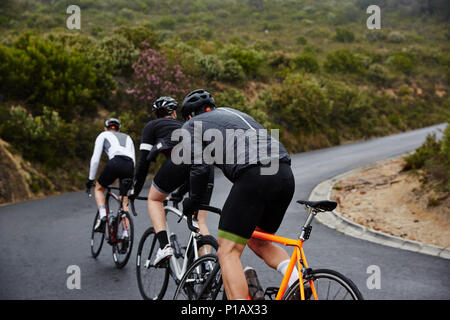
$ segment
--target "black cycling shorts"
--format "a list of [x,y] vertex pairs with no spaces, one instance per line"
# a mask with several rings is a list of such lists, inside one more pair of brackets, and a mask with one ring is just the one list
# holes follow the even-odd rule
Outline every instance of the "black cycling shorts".
[[[189,185],[190,173],[190,165],[184,164],[180,164],[178,165],[174,164],[170,158],[167,158],[158,171],[155,176],[152,183],[155,188],[162,193],[169,194],[173,192],[181,186],[187,182]],[[212,195],[214,180],[214,169],[211,165],[207,192],[203,196],[201,200],[202,204],[209,204]]]
[[261,175],[259,166],[253,166],[241,173],[233,185],[226,201],[223,207],[219,225],[218,236],[245,245],[250,238],[256,227],[260,228],[264,231],[272,234],[277,231],[283,219],[285,213],[292,199],[295,188],[295,181],[289,164],[285,163],[280,163],[279,171],[274,175]]
[[121,181],[124,179],[133,179],[134,173],[134,164],[132,159],[126,156],[116,156],[109,160],[108,162],[100,175],[98,179],[98,183],[105,188],[112,184],[117,178]]

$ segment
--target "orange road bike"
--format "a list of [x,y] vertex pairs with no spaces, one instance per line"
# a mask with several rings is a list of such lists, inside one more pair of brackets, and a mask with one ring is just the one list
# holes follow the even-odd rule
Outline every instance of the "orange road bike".
[[[333,201],[307,201],[299,200],[298,203],[305,205],[308,215],[300,235],[296,240],[278,236],[256,230],[251,237],[270,241],[294,248],[287,270],[279,288],[267,288],[264,293],[264,297],[273,300],[363,300],[362,295],[354,283],[348,278],[336,271],[327,269],[310,269],[303,248],[304,242],[309,239],[312,228],[311,224],[317,213],[334,210],[338,204]],[[216,300],[220,293],[222,293],[222,299],[227,299],[222,284],[222,279],[217,255],[208,254],[195,261],[186,272],[178,286],[174,295],[174,300]],[[288,282],[296,264],[299,271],[299,279],[293,285],[288,288]]]

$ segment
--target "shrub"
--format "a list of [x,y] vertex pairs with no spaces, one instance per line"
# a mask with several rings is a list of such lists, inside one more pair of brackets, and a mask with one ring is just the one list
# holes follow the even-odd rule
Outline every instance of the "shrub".
[[414,69],[415,65],[415,60],[413,54],[406,52],[397,52],[393,54],[387,59],[387,64],[391,66],[394,70],[399,71],[405,73],[409,73]]
[[221,78],[224,71],[224,67],[222,61],[215,55],[207,55],[197,54],[194,59],[195,63],[200,70],[202,74],[209,80],[217,80]]
[[317,60],[313,54],[309,53],[305,53],[305,54],[297,56],[292,59],[293,65],[294,63],[295,68],[301,69],[307,72],[312,73],[316,72],[320,69],[319,64]]
[[403,34],[397,31],[390,32],[387,38],[389,42],[394,43],[401,43],[405,41],[405,38]]
[[354,33],[349,30],[342,28],[336,28],[336,33],[334,37],[335,40],[339,42],[350,43],[354,41],[355,40],[355,36]]
[[146,45],[146,47],[150,47],[155,49],[159,49],[159,40],[158,33],[143,26],[133,28],[129,27],[121,27],[114,32],[122,36],[133,44],[135,48],[145,49],[144,42]]
[[229,59],[224,62],[223,67],[222,80],[232,83],[237,83],[243,81],[245,78],[245,74],[243,69],[239,63],[235,60],[233,59]]
[[109,68],[111,74],[115,75],[119,75],[128,76],[132,73],[132,64],[137,60],[138,52],[135,48],[133,44],[120,35],[114,35],[105,39],[100,43],[100,50],[98,59],[102,61],[100,62]]
[[302,45],[306,45],[308,41],[307,40],[304,36],[299,36],[298,38],[297,36],[296,43]]
[[150,48],[147,43],[147,48],[141,51],[137,62],[133,64],[135,85],[131,90],[127,90],[127,93],[131,95],[136,99],[140,101],[144,104],[152,102],[157,98],[163,95],[166,96],[173,96],[181,98],[185,91],[188,84],[188,80],[181,69],[180,65],[176,64],[170,65],[163,53]]
[[327,55],[324,65],[325,70],[332,73],[336,72],[347,73],[362,73],[364,70],[361,59],[348,50],[343,49],[341,50],[337,50],[332,52]]
[[173,30],[175,28],[176,22],[173,18],[168,17],[164,17],[157,23],[157,27],[163,29]]
[[246,50],[237,48],[233,48],[228,54],[229,58],[233,59],[239,63],[247,75],[253,76],[257,75],[259,67],[260,67],[263,60],[260,54],[253,50]]
[[380,64],[373,64],[368,68],[367,73],[367,78],[372,82],[379,85],[385,84],[388,80],[389,78],[389,74],[387,68]]
[[30,34],[25,34],[16,41],[11,49],[0,45],[0,91],[7,95],[7,98],[26,100],[28,105],[34,113],[41,113],[44,105],[56,110],[63,119],[69,119],[76,115],[91,113],[96,110],[96,102],[104,89],[99,85],[95,71],[86,55],[74,50],[68,51],[62,44],[43,40]]
[[44,164],[50,168],[54,168],[62,164],[68,159],[74,158],[78,155],[76,153],[78,141],[75,139],[78,129],[76,125],[68,123],[61,119],[58,113],[44,106],[42,115],[33,117],[25,108],[19,106],[17,107],[12,107],[6,115],[6,120],[0,126],[3,139],[13,144],[22,154],[25,159],[37,161]]
[[450,154],[449,150],[450,140],[450,126],[447,126],[444,131],[442,140],[437,140],[436,135],[428,135],[424,144],[417,149],[414,153],[404,158],[404,170],[416,170],[420,169],[419,173],[422,177],[422,181],[426,184],[430,184],[434,186],[435,190],[439,191],[450,192]]

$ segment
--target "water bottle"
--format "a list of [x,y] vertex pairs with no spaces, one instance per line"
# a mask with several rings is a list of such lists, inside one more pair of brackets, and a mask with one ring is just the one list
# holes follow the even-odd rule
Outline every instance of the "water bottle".
[[247,282],[249,290],[249,294],[252,300],[265,300],[264,297],[264,291],[260,283],[255,270],[254,268],[247,266],[244,270],[244,272]]
[[170,242],[174,252],[175,257],[178,258],[182,256],[182,252],[181,251],[180,246],[177,240],[177,235],[173,233],[170,236]]

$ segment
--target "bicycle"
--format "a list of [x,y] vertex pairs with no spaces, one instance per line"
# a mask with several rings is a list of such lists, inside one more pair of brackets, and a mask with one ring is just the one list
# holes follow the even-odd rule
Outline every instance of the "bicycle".
[[[136,260],[136,273],[139,290],[142,297],[146,300],[159,300],[163,299],[167,289],[169,280],[169,276],[174,280],[176,285],[178,285],[189,266],[201,255],[205,255],[210,252],[210,248],[218,250],[218,241],[212,235],[201,235],[197,225],[188,219],[188,223],[192,227],[186,247],[180,247],[176,233],[171,233],[168,223],[166,223],[167,233],[169,235],[169,241],[174,251],[173,256],[167,261],[159,265],[154,265],[156,254],[159,247],[159,243],[155,236],[155,231],[153,227],[149,227],[142,236],[139,243]],[[178,223],[187,219],[178,208],[178,201],[168,197],[164,202],[164,209],[166,216],[166,222],[168,213],[174,214],[178,219]],[[202,206],[201,210],[215,210],[215,208],[207,206]],[[131,206],[133,213],[135,209],[134,201],[131,201]],[[147,200],[147,197],[136,197],[137,200]],[[172,201],[173,207],[167,204]]]
[[[334,299],[339,297],[343,299],[362,300],[362,295],[354,283],[342,274],[333,270],[325,269],[311,269],[308,265],[303,248],[304,242],[309,239],[312,228],[311,224],[316,214],[320,212],[331,211],[336,208],[337,203],[333,201],[307,201],[299,200],[298,203],[305,205],[306,209],[309,214],[302,228],[301,233],[297,240],[282,237],[259,231],[254,231],[251,237],[270,241],[294,248],[286,273],[283,278],[279,288],[273,287],[267,288],[264,293],[264,298],[267,297],[271,300],[279,300]],[[215,300],[222,291],[224,300],[227,296],[222,288],[222,279],[217,255],[208,255],[200,258],[194,262],[186,272],[183,278],[178,286],[174,295],[174,300]],[[299,271],[299,279],[287,290],[289,280],[296,263]],[[203,267],[207,264],[215,266],[212,270]]]
[[[132,181],[131,179],[125,179],[120,183],[120,187],[108,186],[105,199],[106,217],[106,228],[103,230],[95,230],[96,223],[99,218],[99,210],[97,210],[92,229],[91,238],[91,254],[95,259],[100,254],[105,238],[105,232],[107,235],[107,243],[112,246],[112,253],[115,266],[120,269],[126,265],[132,252],[134,233],[134,224],[128,211],[122,210],[123,206],[123,197],[113,192],[112,190],[118,190],[120,194],[121,188],[126,188],[131,185]],[[128,239],[120,237],[122,236],[125,230],[128,234]],[[118,207],[114,215],[114,210],[110,210],[116,203]],[[90,198],[91,196],[90,189],[86,190]],[[110,200],[112,199],[114,200],[112,206]],[[133,213],[136,217],[137,213],[133,212]]]

